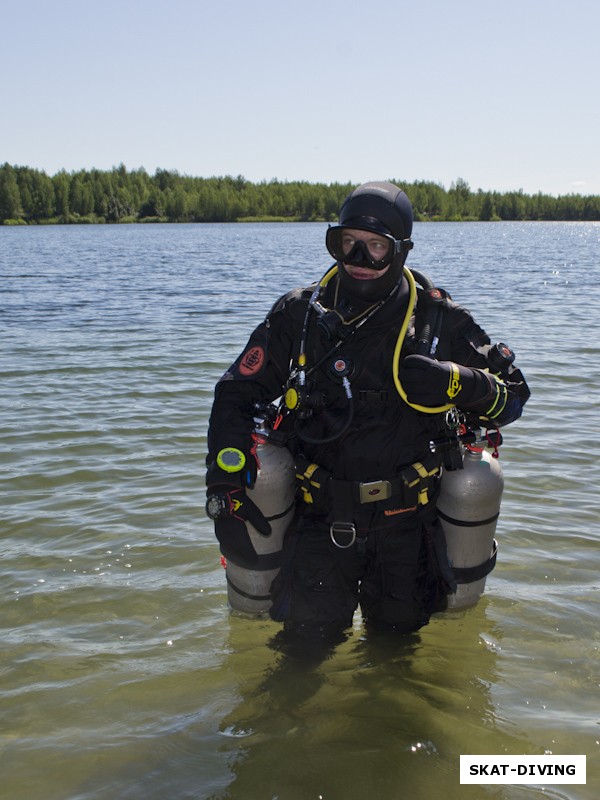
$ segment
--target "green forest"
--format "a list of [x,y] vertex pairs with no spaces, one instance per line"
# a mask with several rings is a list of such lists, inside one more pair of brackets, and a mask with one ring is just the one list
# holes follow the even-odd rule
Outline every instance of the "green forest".
[[[51,176],[39,169],[5,164],[0,167],[0,225],[37,224],[179,222],[288,221],[334,221],[342,202],[354,184],[269,181],[253,183],[240,176],[200,178],[180,174],[176,171],[159,169],[152,176],[142,168],[129,171],[123,164],[110,170],[61,171]],[[600,196],[525,194],[521,191],[504,192],[472,190],[466,180],[459,178],[448,188],[431,181],[406,182],[398,179],[390,179],[404,188],[413,205],[416,221],[568,220],[600,220]]]

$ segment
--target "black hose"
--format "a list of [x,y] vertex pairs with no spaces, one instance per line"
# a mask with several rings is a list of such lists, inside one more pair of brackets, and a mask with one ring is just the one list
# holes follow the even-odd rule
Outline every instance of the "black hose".
[[338,439],[345,434],[349,427],[354,416],[354,407],[352,398],[349,397],[347,418],[341,430],[328,437],[319,439],[311,437],[300,431],[300,420],[296,418],[294,429],[299,438],[303,441],[309,444],[320,445],[330,443]]
[[417,282],[426,290],[435,288],[433,282],[428,276],[421,272],[411,268],[410,271],[414,277]]
[[[416,353],[420,355],[430,356],[433,339],[437,335],[441,318],[442,309],[440,305],[432,303],[427,310],[424,326],[419,335],[416,346]],[[425,274],[413,269],[410,270],[418,284],[427,291],[434,289],[435,287],[431,279]]]

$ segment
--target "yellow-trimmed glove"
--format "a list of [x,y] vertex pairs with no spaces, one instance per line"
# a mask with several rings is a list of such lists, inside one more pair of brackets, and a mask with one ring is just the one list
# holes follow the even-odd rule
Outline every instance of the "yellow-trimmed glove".
[[416,404],[431,407],[441,406],[449,403],[462,407],[472,407],[484,404],[495,395],[495,379],[487,373],[448,361],[439,361],[420,355],[408,355],[402,362],[400,370],[400,381],[410,402]]

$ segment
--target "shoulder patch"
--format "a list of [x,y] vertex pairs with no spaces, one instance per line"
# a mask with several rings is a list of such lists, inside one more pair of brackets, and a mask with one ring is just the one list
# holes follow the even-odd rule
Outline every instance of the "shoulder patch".
[[262,369],[265,359],[265,352],[263,346],[252,346],[244,353],[240,361],[238,369],[240,374],[245,377],[248,377],[256,374]]

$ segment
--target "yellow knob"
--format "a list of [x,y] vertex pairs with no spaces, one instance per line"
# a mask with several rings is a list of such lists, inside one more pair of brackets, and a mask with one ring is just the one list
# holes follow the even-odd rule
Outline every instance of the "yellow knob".
[[297,390],[293,388],[289,388],[285,394],[285,402],[286,406],[289,410],[293,410],[298,407],[299,401],[299,396]]

